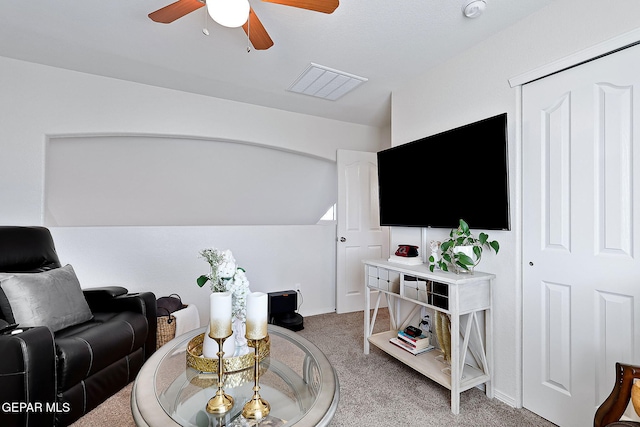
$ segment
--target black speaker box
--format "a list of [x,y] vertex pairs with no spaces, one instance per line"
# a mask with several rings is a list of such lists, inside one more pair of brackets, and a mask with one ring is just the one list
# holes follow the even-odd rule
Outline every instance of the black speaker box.
[[297,309],[297,294],[295,290],[291,290],[269,293],[268,294],[268,308],[270,316],[282,314],[290,312],[295,312]]
[[292,290],[268,293],[268,311],[269,323],[277,325],[294,331],[298,331],[304,329],[303,322],[303,318],[300,314],[296,313],[297,307],[297,292]]

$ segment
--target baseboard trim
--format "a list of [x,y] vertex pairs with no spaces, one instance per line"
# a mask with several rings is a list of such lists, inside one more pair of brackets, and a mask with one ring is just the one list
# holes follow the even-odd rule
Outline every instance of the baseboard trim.
[[511,396],[505,394],[499,391],[494,389],[494,398],[514,408],[520,408],[517,404],[516,400]]
[[[499,391],[494,389],[494,398],[507,405],[514,408],[519,408],[521,407],[517,405],[516,399]],[[483,392],[486,390],[485,384],[481,384],[477,386],[475,387]]]
[[324,308],[319,308],[313,311],[299,310],[298,313],[304,317],[326,314],[335,313],[335,307],[326,307]]

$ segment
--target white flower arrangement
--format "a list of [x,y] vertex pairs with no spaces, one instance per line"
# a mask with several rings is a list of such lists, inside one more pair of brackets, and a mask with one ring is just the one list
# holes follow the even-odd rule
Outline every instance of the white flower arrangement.
[[232,292],[232,316],[244,322],[246,318],[246,297],[250,292],[248,280],[244,269],[237,266],[237,264],[230,250],[222,251],[214,248],[201,250],[200,254],[210,265],[211,269],[209,275],[202,275],[196,279],[198,286],[202,287],[207,281],[211,281],[211,288],[212,292],[223,292],[228,291]]

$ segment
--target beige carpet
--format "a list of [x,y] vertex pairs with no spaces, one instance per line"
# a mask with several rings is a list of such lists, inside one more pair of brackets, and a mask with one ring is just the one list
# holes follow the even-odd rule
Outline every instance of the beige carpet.
[[[479,389],[471,389],[461,394],[461,414],[453,415],[450,411],[450,392],[374,347],[367,356],[363,354],[363,312],[343,314],[328,314],[304,318],[305,329],[298,333],[315,343],[327,356],[337,371],[340,383],[340,401],[332,425],[336,427],[387,426],[424,426],[551,427],[553,424],[524,409],[515,409],[495,399],[489,399]],[[130,412],[130,401],[131,385],[124,389],[73,425],[75,427],[123,427],[135,425]],[[381,310],[376,329],[381,329],[388,324],[388,312]]]

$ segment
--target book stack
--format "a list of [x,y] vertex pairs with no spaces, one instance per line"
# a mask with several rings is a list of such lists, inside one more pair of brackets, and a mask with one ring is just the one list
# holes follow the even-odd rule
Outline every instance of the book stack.
[[390,338],[390,342],[403,349],[415,355],[430,351],[435,348],[430,343],[429,337],[423,334],[414,337],[407,334],[403,331],[399,331],[397,337]]

